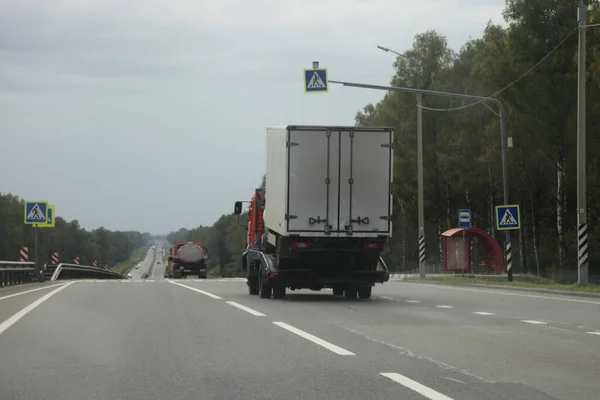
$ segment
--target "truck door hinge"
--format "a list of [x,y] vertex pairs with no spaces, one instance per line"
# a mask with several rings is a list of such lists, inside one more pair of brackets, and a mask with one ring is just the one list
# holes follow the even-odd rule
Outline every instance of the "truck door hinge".
[[391,144],[387,143],[383,144],[381,144],[381,147],[387,148],[391,148],[392,146]]
[[344,227],[346,231],[346,234],[350,236],[350,235],[354,235],[353,234],[352,226],[350,225],[345,225]]
[[390,215],[388,216],[380,216],[380,219],[390,221],[392,220],[392,216]]
[[300,144],[296,142],[292,142],[288,141],[286,143],[286,147],[297,146]]
[[285,214],[285,219],[287,220],[296,219],[299,218],[295,215],[293,215]]

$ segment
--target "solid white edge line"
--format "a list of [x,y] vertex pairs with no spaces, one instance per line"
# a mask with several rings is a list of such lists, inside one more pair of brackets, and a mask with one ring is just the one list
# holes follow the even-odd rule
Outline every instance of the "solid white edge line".
[[47,289],[58,286],[64,285],[64,283],[58,283],[60,284],[55,284],[47,286],[29,290],[8,295],[1,297],[0,296],[0,300],[2,300],[14,297],[21,295],[38,291]]
[[596,335],[600,336],[600,332],[596,331],[597,332],[585,332],[588,334],[592,335]]
[[76,282],[73,281],[62,285],[58,288],[40,298],[19,311],[0,324],[0,334],[1,334],[17,322],[31,311],[57,293]]
[[521,320],[521,322],[532,324],[539,325],[547,325],[547,323],[542,321],[532,320]]
[[380,375],[388,378],[418,393],[431,400],[453,400],[453,399],[432,389],[417,382],[398,373],[380,373]]
[[217,299],[222,299],[222,297],[220,297],[211,293],[206,292],[202,290],[191,287],[177,282],[172,281],[168,281],[171,283],[185,288],[205,295],[212,298]]
[[293,333],[325,348],[339,355],[356,355],[349,351],[344,349],[324,340],[317,337],[309,333],[294,327],[290,325],[283,322],[272,322],[276,325]]
[[481,315],[486,316],[491,316],[495,315],[494,313],[484,312],[473,312],[473,314]]
[[[524,297],[548,300],[554,300],[590,304],[600,304],[600,301],[596,301],[580,299],[568,298],[567,296],[575,297],[578,294],[569,294],[564,297],[547,296],[505,291],[496,288],[488,289],[469,287],[450,286],[441,284],[437,285],[435,284],[419,283],[417,284],[438,288],[453,290],[458,290],[476,292],[497,295]],[[405,283],[412,283],[409,281],[396,281],[392,283],[404,284]]]
[[235,302],[231,301],[227,301],[226,303],[238,308],[251,314],[257,316],[266,316],[266,315],[262,313],[250,308]]

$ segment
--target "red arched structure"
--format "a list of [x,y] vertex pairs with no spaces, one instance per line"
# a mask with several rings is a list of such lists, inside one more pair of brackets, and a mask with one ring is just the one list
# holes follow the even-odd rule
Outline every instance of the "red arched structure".
[[494,238],[484,231],[476,228],[454,228],[441,233],[444,240],[444,266],[447,271],[463,270],[463,261],[462,257],[466,256],[466,270],[471,271],[471,261],[470,252],[463,253],[463,230],[465,235],[465,241],[464,248],[469,249],[473,238],[477,238],[484,249],[485,257],[483,262],[485,266],[492,267],[497,274],[502,274],[504,271],[503,254],[500,246]]

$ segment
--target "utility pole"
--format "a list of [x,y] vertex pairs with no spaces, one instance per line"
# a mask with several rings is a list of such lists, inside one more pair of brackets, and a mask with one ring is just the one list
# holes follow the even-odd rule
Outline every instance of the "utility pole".
[[578,236],[578,284],[588,284],[588,246],[587,223],[586,162],[586,49],[587,1],[588,0],[579,0],[578,15],[577,13],[579,27],[578,38],[578,85],[577,120],[577,194]]
[[419,230],[418,235],[419,265],[419,273],[421,279],[425,278],[425,260],[426,258],[424,216],[424,197],[423,154],[423,143],[422,120],[422,93],[417,93],[417,139],[418,179],[418,226]]
[[[426,256],[425,228],[424,205],[424,184],[423,161],[423,137],[422,116],[423,112],[422,103],[422,92],[416,92],[417,102],[417,177],[418,191],[417,195],[418,205],[418,243],[419,271],[420,279],[424,279],[426,275],[426,268],[425,264]],[[404,59],[418,64],[419,70],[417,84],[417,89],[422,89],[422,83],[424,70],[422,61],[407,56],[391,49],[378,45],[377,48],[386,52],[391,52]]]

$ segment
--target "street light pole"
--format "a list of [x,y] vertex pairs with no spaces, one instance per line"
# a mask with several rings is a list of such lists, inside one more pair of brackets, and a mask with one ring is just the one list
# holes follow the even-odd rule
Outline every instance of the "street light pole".
[[579,0],[578,13],[578,22],[579,26],[578,39],[578,92],[577,115],[577,188],[578,242],[578,284],[588,284],[588,251],[587,228],[587,209],[586,176],[586,50],[587,0]]
[[[419,266],[419,273],[421,279],[425,278],[426,272],[425,264],[426,256],[426,252],[424,210],[424,191],[423,156],[423,142],[422,119],[423,108],[422,107],[422,93],[418,92],[416,95],[417,99],[417,173],[418,195],[418,244]],[[410,61],[417,61],[391,49],[378,45],[377,48],[384,51],[393,53],[400,57]],[[421,60],[418,61],[419,71],[417,85],[417,89],[421,89],[421,82],[423,70]]]
[[[483,102],[491,103],[495,104],[498,108],[497,114],[500,120],[501,148],[502,171],[504,204],[509,205],[509,199],[508,173],[507,158],[507,151],[508,143],[506,131],[505,116],[504,108],[501,102],[495,98],[454,93],[420,89],[365,84],[349,82],[328,80],[332,83],[342,84],[344,86],[398,92],[421,94],[469,100],[477,100]],[[505,247],[507,264],[508,280],[512,282],[512,251],[511,246],[510,231],[507,230],[505,235],[506,239],[506,243]]]

